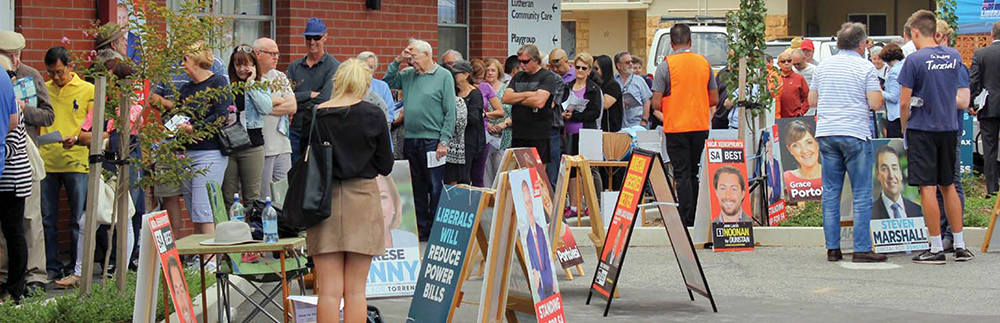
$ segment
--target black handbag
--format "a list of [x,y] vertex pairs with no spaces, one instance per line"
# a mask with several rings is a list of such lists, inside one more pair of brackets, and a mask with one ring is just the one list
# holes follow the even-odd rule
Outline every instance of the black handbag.
[[220,129],[219,134],[220,149],[222,154],[227,156],[236,151],[242,150],[251,147],[251,143],[248,132],[238,120],[237,122],[227,125]]
[[300,159],[295,162],[288,174],[289,186],[284,203],[284,212],[290,225],[294,227],[307,228],[319,223],[329,217],[331,212],[331,187],[333,180],[333,167],[334,163],[333,148],[332,143],[322,140],[315,131],[317,107],[313,106],[312,119],[309,129],[310,140]]

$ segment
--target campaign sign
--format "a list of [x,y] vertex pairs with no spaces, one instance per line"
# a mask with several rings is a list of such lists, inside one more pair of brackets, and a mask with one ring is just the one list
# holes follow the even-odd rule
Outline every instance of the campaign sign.
[[777,226],[787,218],[785,201],[782,198],[775,203],[770,205],[768,209],[768,226]]
[[536,175],[535,169],[530,169],[511,171],[509,177],[511,192],[511,197],[517,219],[517,228],[522,254],[526,256],[527,260],[524,264],[527,271],[537,321],[541,323],[552,322],[565,322],[563,311],[561,295],[551,257],[551,246],[541,202],[543,193],[541,184]]
[[176,249],[175,241],[172,235],[171,226],[167,212],[161,212],[151,216],[148,221],[150,229],[154,238],[153,241],[156,246],[167,287],[176,311],[179,322],[198,322],[194,314],[192,301],[189,295],[183,268],[179,255]]
[[522,168],[534,169],[533,175],[538,182],[541,188],[542,203],[547,221],[550,225],[548,229],[550,233],[555,232],[556,225],[562,225],[563,227],[561,239],[563,244],[557,249],[558,259],[562,268],[570,268],[585,262],[569,227],[566,223],[555,223],[552,219],[558,218],[554,212],[560,212],[563,210],[557,210],[552,199],[552,192],[554,188],[550,182],[545,169],[545,165],[541,161],[536,149],[532,148],[516,148],[510,149],[515,158],[519,167]]
[[611,224],[604,242],[591,290],[596,291],[606,299],[610,300],[612,291],[618,279],[622,262],[634,224],[634,219],[653,158],[649,155],[639,154],[633,154],[630,160],[619,197],[612,216]]
[[871,233],[874,251],[877,253],[885,253],[919,251],[929,249],[928,236],[926,226],[923,218],[903,218],[899,219],[871,220]]
[[708,140],[706,143],[708,184],[710,188],[713,241],[714,251],[744,251],[753,249],[753,243],[751,209],[744,153],[744,140]]
[[482,192],[447,185],[442,192],[432,230],[425,251],[409,312],[406,322],[425,323],[433,323],[450,322],[453,311],[453,305],[461,283],[460,279],[462,270],[471,246],[474,229],[478,224],[478,209],[482,196]]
[[395,162],[392,173],[389,177],[379,175],[376,179],[380,191],[382,212],[384,216],[385,236],[384,234],[385,254],[373,258],[369,272],[365,295],[369,298],[403,296],[412,296],[415,289],[420,262],[419,245],[413,198],[413,190],[409,170],[408,161],[401,160]]
[[974,129],[973,121],[973,117],[963,111],[962,116],[962,124],[963,126],[961,130],[962,136],[960,142],[960,153],[959,157],[961,174],[971,176],[973,169],[973,151],[974,149],[973,144],[974,140],[973,127]]
[[822,193],[822,167],[818,142],[815,137],[816,122],[815,117],[800,117],[796,118],[783,118],[776,120],[778,132],[781,168],[785,171],[781,174],[784,184],[785,195],[788,202],[793,203],[812,200],[817,201],[821,199]]

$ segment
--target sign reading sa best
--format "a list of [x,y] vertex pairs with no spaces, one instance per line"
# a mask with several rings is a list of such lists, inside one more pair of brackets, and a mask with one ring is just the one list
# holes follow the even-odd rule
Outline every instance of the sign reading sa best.
[[516,55],[517,50],[522,46],[528,44],[535,44],[542,55],[546,55],[556,48],[561,48],[561,5],[559,0],[508,0],[508,55]]

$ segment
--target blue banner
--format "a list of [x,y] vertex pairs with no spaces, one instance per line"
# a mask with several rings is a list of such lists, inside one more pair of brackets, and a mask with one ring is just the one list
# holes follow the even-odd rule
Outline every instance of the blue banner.
[[1000,19],[1000,0],[956,0],[956,13],[958,20],[959,34],[986,33],[990,33],[992,29],[992,24]]
[[973,127],[973,117],[967,113],[962,112],[962,135],[960,143],[960,166],[961,174],[966,175],[971,175],[973,171],[973,144],[974,140]]
[[454,301],[461,284],[461,273],[469,251],[475,228],[479,221],[477,212],[483,192],[456,187],[446,186],[441,195],[431,234],[429,238],[406,322],[421,323],[437,323],[450,322]]

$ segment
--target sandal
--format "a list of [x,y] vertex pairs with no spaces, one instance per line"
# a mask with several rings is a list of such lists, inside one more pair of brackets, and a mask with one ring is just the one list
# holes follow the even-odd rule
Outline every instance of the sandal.
[[71,275],[63,278],[55,282],[55,285],[60,288],[66,289],[75,288],[79,286],[80,276],[76,275]]

